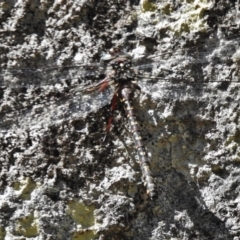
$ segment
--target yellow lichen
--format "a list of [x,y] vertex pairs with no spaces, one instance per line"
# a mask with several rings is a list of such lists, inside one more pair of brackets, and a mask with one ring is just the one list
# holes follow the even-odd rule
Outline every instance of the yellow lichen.
[[73,233],[72,239],[75,240],[89,240],[94,239],[97,235],[95,230],[97,226],[95,222],[94,212],[95,208],[94,206],[88,206],[81,202],[77,199],[73,199],[75,200],[70,201],[67,206],[67,214],[69,214],[77,226],[77,231]]
[[180,35],[184,32],[192,32],[205,31],[208,29],[208,25],[205,16],[205,12],[211,8],[213,4],[209,1],[205,0],[182,0],[182,5],[179,12],[174,12],[172,6],[168,4],[163,6],[158,6],[161,11],[163,15],[170,15],[172,20],[171,22],[163,21],[159,22],[159,24],[155,27],[160,30],[163,29],[167,29],[175,33],[175,35]]

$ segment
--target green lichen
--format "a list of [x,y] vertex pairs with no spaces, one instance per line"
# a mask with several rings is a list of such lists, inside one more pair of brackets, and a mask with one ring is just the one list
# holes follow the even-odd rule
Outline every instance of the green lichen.
[[154,1],[150,0],[141,0],[140,3],[141,11],[143,12],[147,12],[151,11],[151,12],[156,10],[157,9],[157,5],[152,2]]
[[172,11],[172,4],[168,3],[166,4],[160,8],[163,15],[170,15],[170,14]]
[[175,143],[180,142],[181,138],[180,136],[175,134],[176,135],[172,134],[169,138],[170,139],[168,139],[170,143]]
[[238,129],[233,135],[229,136],[225,143],[226,146],[233,143],[237,143],[236,144],[238,147],[240,144],[240,132]]
[[35,189],[37,184],[35,182],[34,183],[30,177],[21,177],[19,182],[15,182],[10,186],[12,186],[14,190],[19,192],[22,199],[25,200],[29,200],[31,196],[32,191]]
[[2,227],[0,227],[0,240],[4,240],[5,238],[6,232],[4,228]]
[[15,233],[18,235],[26,237],[35,237],[39,235],[39,231],[38,222],[37,218],[34,215],[34,213],[31,213],[31,214],[18,220],[16,224]]
[[83,231],[75,232],[72,237],[72,240],[92,240],[96,238],[96,233],[95,235],[94,231],[90,230],[85,230],[87,231]]

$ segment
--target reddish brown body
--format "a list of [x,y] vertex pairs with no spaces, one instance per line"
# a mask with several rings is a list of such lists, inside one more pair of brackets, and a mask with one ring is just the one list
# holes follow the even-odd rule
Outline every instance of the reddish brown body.
[[[134,114],[132,101],[136,90],[140,90],[140,88],[134,81],[136,74],[131,67],[131,57],[127,54],[122,52],[117,49],[113,49],[105,60],[110,60],[109,65],[113,66],[112,67],[112,71],[108,74],[106,78],[93,87],[88,89],[88,91],[97,90],[102,91],[111,85],[114,85],[115,91],[111,104],[111,111],[114,111],[118,99],[125,104],[125,109],[129,119],[130,128],[133,136],[134,141],[138,154],[144,183],[146,187],[148,196],[152,199],[157,197],[157,192],[155,184],[149,166],[149,162],[146,150],[143,143],[141,139],[140,130],[135,114]],[[109,131],[111,126],[112,119],[111,117],[107,126],[107,130]]]

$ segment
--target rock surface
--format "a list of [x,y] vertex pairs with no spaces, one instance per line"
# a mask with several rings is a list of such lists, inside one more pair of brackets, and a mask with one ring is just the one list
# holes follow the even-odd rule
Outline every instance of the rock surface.
[[[240,170],[239,166],[240,158],[239,67],[240,61],[239,8],[238,1],[207,1],[203,0],[179,1],[122,0],[34,1],[16,1],[1,2],[0,111],[0,158],[1,162],[0,239],[11,240],[29,239],[58,240],[122,239],[147,240],[181,239],[216,240],[239,239],[240,233]],[[135,101],[136,112],[142,129],[142,134],[149,156],[151,168],[156,182],[159,198],[153,201],[147,198],[145,188],[141,180],[141,173],[125,114],[120,103],[114,115],[114,126],[106,137],[105,126],[109,116],[109,105],[111,101],[111,92],[85,94],[82,89],[104,78],[105,72],[99,60],[113,46],[120,46],[133,57],[133,64],[139,68],[139,84],[141,91]]]

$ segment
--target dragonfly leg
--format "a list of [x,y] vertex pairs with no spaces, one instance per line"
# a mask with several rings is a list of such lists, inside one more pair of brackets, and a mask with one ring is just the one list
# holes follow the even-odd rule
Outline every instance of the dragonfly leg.
[[111,106],[110,108],[111,114],[109,118],[108,123],[106,127],[106,131],[109,132],[111,128],[113,121],[113,113],[116,108],[117,103],[117,99],[118,97],[116,93],[115,93],[111,101]]

